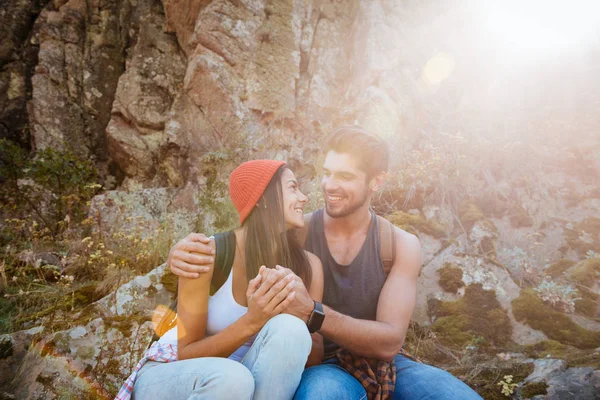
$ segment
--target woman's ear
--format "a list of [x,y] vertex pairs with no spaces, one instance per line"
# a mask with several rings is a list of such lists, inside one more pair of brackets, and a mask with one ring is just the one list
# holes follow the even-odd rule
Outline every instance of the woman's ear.
[[[264,198],[264,196],[262,196],[256,204],[255,207],[260,208],[267,208],[266,201]],[[263,203],[262,205],[260,204]]]

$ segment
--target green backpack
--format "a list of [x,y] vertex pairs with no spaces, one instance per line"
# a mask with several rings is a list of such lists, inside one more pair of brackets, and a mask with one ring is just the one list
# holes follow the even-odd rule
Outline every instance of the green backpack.
[[[229,232],[219,233],[214,235],[215,240],[216,252],[213,275],[211,281],[210,294],[212,295],[218,291],[227,280],[229,276],[232,267],[235,254],[236,242],[234,231],[227,231]],[[162,335],[175,326],[176,322],[177,303],[178,299],[176,291],[175,297],[164,316],[161,319],[154,332],[150,345],[159,339]]]

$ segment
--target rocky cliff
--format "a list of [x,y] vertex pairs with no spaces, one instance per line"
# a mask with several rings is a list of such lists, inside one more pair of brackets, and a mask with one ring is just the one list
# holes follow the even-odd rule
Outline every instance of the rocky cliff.
[[[0,5],[0,136],[34,156],[46,150],[67,151],[92,163],[103,188],[90,202],[87,220],[76,222],[74,214],[60,213],[61,241],[77,236],[78,247],[36,253],[30,229],[20,236],[6,234],[2,274],[6,305],[19,297],[22,276],[57,267],[59,276],[75,275],[77,291],[57,277],[60,296],[53,310],[60,308],[64,320],[58,326],[53,311],[21,312],[0,340],[0,360],[5,396],[21,398],[112,397],[148,343],[153,309],[169,302],[164,267],[152,271],[116,266],[96,237],[144,247],[149,253],[163,228],[169,226],[169,244],[191,231],[213,232],[230,228],[235,220],[226,195],[226,177],[236,164],[249,158],[272,157],[287,160],[301,180],[313,209],[319,206],[318,180],[320,139],[339,123],[359,123],[389,140],[393,163],[387,185],[374,202],[375,209],[399,226],[418,235],[424,247],[424,261],[407,349],[425,360],[450,369],[488,398],[504,398],[498,385],[506,374],[515,378],[514,398],[597,398],[600,394],[600,218],[600,169],[598,47],[546,56],[506,53],[518,45],[502,38],[493,43],[484,14],[471,2],[422,2],[286,0],[105,0],[9,0]],[[84,283],[94,267],[112,278],[112,287]],[[2,210],[6,233],[17,224],[6,206]],[[36,189],[29,179],[15,179],[16,191]],[[122,266],[141,262],[137,255],[129,255]],[[15,243],[17,238],[28,237],[21,249]],[[38,221],[38,214],[31,214],[22,220]],[[42,217],[50,206],[44,204],[38,211]],[[73,298],[64,304],[65,292]]]

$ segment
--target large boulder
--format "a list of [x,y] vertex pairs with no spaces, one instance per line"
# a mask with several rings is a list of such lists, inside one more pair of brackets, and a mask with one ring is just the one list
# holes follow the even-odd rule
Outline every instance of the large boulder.
[[153,335],[153,314],[167,307],[171,301],[171,295],[160,282],[166,267],[162,265],[146,275],[137,277],[109,295],[74,315],[72,326],[65,330],[52,333],[43,332],[42,327],[14,333],[0,339],[4,353],[0,362],[3,378],[15,377],[11,382],[2,382],[2,387],[8,384],[17,398],[29,399],[92,396],[107,398],[113,397],[147,348]]

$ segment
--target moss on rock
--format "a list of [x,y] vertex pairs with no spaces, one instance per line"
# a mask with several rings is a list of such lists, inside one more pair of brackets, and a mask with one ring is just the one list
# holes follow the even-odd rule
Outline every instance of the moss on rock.
[[495,192],[489,192],[477,197],[474,201],[475,205],[481,210],[483,214],[497,218],[502,218],[510,209],[510,205],[506,198],[502,196],[498,196]]
[[542,395],[547,394],[548,383],[541,381],[539,382],[532,382],[524,385],[521,391],[521,396],[526,399],[538,395]]
[[600,274],[600,258],[591,258],[583,261],[578,264],[570,271],[569,275],[569,279],[580,284],[588,286],[594,282],[598,278]]
[[524,347],[523,352],[527,357],[534,358],[552,358],[565,359],[572,353],[580,350],[572,346],[566,345],[554,340],[545,340],[540,342],[530,345]]
[[509,220],[510,218],[511,225],[515,228],[529,227],[533,226],[533,221],[532,217],[528,214],[526,210],[519,205],[511,210]]
[[595,369],[600,369],[600,352],[594,352],[592,353],[586,352],[583,354],[573,355],[567,358],[567,367],[591,367]]
[[533,328],[542,331],[551,339],[580,348],[594,348],[600,346],[600,332],[596,332],[590,331],[581,327],[574,322],[566,315],[555,310],[550,306],[546,304],[538,297],[533,289],[526,289],[521,292],[521,295],[512,302],[513,314],[518,321],[526,323]]
[[410,233],[416,234],[421,233],[429,235],[438,238],[442,238],[446,236],[446,232],[443,226],[439,223],[433,220],[429,220],[420,214],[412,214],[400,211],[397,211],[384,217],[398,227]]
[[565,229],[565,237],[566,245],[560,249],[564,252],[570,249],[576,251],[581,257],[585,257],[590,250],[600,254],[600,242],[598,238],[600,234],[600,218],[594,217],[588,217],[574,225],[573,229]]
[[571,346],[552,340],[546,340],[523,348],[523,352],[527,357],[534,358],[552,358],[566,360],[568,368],[573,367],[592,367],[596,369],[600,369],[600,352],[598,351],[591,352],[588,350],[584,350]]
[[465,290],[465,295],[459,300],[452,302],[437,301],[429,303],[431,313],[438,317],[432,325],[432,330],[440,335],[440,340],[450,346],[456,346],[463,347],[476,337],[482,337],[486,340],[486,344],[497,346],[505,345],[511,341],[512,327],[507,314],[498,301],[495,292],[484,290],[481,284],[476,283],[468,286]]
[[70,295],[65,296],[66,303],[69,303],[69,299],[73,303],[73,307],[84,306],[92,303],[100,299],[102,296],[97,290],[97,282],[93,282],[84,285],[77,289]]
[[588,297],[584,297],[581,299],[575,301],[575,312],[581,315],[591,318],[595,318],[597,313],[597,300]]
[[577,263],[572,260],[566,259],[562,259],[550,265],[546,270],[546,274],[553,278],[556,278],[561,275],[567,270],[571,267]]
[[459,218],[464,228],[469,232],[474,225],[479,221],[485,219],[484,215],[479,208],[474,204],[471,203],[464,205],[460,208],[459,213]]
[[454,264],[449,263],[445,263],[443,267],[438,270],[439,278],[439,283],[442,288],[446,291],[452,293],[457,293],[458,289],[466,285],[462,282],[463,274],[462,269]]
[[116,315],[110,317],[104,318],[104,323],[108,326],[116,329],[123,334],[124,337],[129,338],[133,333],[133,323],[136,322],[140,326],[145,322],[152,319],[146,315],[124,315],[120,316]]
[[484,228],[491,232],[498,233],[498,229],[493,222],[486,218],[478,206],[472,203],[468,203],[461,206],[459,210],[459,219],[463,227],[467,232],[470,231],[477,222],[482,221]]

